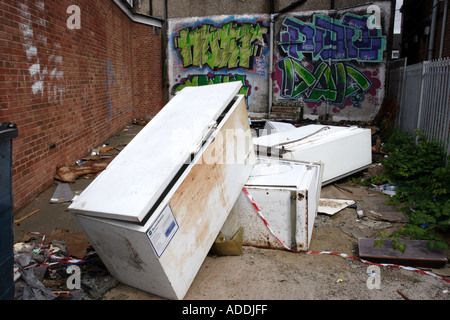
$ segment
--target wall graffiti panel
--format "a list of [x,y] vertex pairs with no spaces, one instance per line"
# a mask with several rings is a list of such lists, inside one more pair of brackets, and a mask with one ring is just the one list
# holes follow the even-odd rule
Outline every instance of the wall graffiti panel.
[[[197,86],[234,81],[240,81],[243,85],[240,93],[245,95],[250,113],[267,113],[271,90],[273,106],[303,106],[303,112],[305,116],[331,115],[335,119],[362,120],[366,121],[374,118],[378,111],[384,98],[387,49],[387,38],[390,28],[391,5],[387,0],[340,10],[307,11],[285,14],[274,17],[274,26],[271,31],[270,15],[243,15],[172,19],[168,20],[168,54],[169,92],[171,97],[187,86]],[[270,50],[271,44],[273,49],[272,73],[270,75]],[[375,7],[380,14],[375,16],[370,9]],[[273,32],[273,44],[269,42]]]
[[196,86],[235,81],[244,83],[240,93],[246,95],[249,111],[257,113],[267,111],[268,98],[269,50],[269,34],[270,28],[268,15],[241,16],[217,16],[205,18],[196,18],[174,19],[169,20],[169,50],[168,54],[170,94],[175,95],[178,91],[187,86]]
[[331,115],[334,119],[371,120],[377,113],[383,100],[386,65],[386,47],[390,18],[390,4],[385,2],[377,2],[373,4],[381,10],[381,21],[374,21],[371,11],[365,6],[339,11],[304,12],[285,15],[278,17],[275,24],[274,71],[272,78],[274,85],[274,105],[286,103],[304,105],[304,115]]

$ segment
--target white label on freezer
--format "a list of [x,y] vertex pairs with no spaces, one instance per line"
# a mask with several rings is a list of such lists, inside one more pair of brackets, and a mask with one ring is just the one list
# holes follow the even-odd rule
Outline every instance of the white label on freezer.
[[179,227],[171,209],[170,205],[167,205],[156,220],[152,225],[147,232],[147,235],[151,243],[151,244],[157,255],[159,259],[160,258],[177,231],[178,231]]

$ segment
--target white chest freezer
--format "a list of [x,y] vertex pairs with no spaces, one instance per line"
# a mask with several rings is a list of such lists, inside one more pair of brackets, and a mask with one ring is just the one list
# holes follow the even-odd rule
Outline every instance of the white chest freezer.
[[370,167],[372,160],[371,130],[355,127],[357,126],[345,127],[321,125],[309,125],[305,126],[252,139],[255,147],[272,157],[280,157],[287,160],[291,160],[320,162],[324,165],[323,178],[323,185],[327,184],[339,179]]
[[242,84],[234,82],[230,83],[184,89],[169,102],[69,207],[70,212],[76,217],[89,240],[112,275],[125,284],[170,299],[180,299],[184,297],[242,189],[250,173],[255,161],[244,95],[237,95]]
[[284,245],[296,251],[307,251],[310,243],[320,195],[322,174],[322,167],[320,163],[310,163],[281,160],[270,158],[258,158],[255,166],[250,175],[245,187],[254,200],[274,234],[268,229],[252,204],[246,193],[242,192],[239,197],[221,230],[225,238],[231,238],[240,227],[244,228],[243,244],[252,246],[284,249]]

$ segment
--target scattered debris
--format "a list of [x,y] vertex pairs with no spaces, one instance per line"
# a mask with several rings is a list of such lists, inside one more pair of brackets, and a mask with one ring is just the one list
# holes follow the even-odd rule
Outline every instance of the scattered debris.
[[58,166],[56,171],[55,178],[56,179],[63,182],[73,182],[82,176],[90,174],[96,174],[104,170],[114,158],[113,154],[108,156],[92,157],[85,158],[86,162],[81,166],[77,165],[71,166]]
[[377,212],[373,210],[369,210],[366,215],[372,220],[389,222],[393,223],[397,222],[400,223],[404,223],[408,222],[408,217],[401,212],[397,211],[384,211],[381,213]]
[[383,193],[388,195],[392,197],[393,196],[397,193],[395,191],[397,187],[398,186],[388,183],[389,184],[377,185],[372,184],[372,185],[373,188],[371,190],[383,192]]
[[396,290],[396,291],[402,298],[406,300],[411,300],[399,290]]
[[149,121],[150,123],[150,120],[146,119],[134,119],[132,123],[132,124],[137,125],[144,126],[148,124]]
[[69,184],[67,183],[59,183],[57,187],[51,199],[50,198],[50,203],[56,204],[70,202],[73,200],[74,196],[71,189]]
[[107,153],[108,151],[115,150],[115,147],[110,146],[107,146],[103,147],[99,149],[100,151],[100,153]]
[[329,215],[333,215],[346,208],[350,206],[355,204],[355,201],[351,200],[330,199],[328,198],[319,198],[318,212],[321,213]]
[[[15,295],[14,299],[19,300],[79,300],[88,298],[93,299],[99,299],[109,290],[117,285],[118,281],[112,277],[94,251],[86,250],[84,256],[80,259],[70,254],[74,247],[81,246],[79,241],[84,236],[61,229],[47,236],[43,233],[29,232],[22,240],[27,242],[19,242],[14,245],[14,267]],[[78,280],[73,281],[73,277],[78,277]],[[66,240],[56,240],[62,237]],[[79,281],[79,287],[75,286]]]
[[51,243],[57,241],[64,241],[66,246],[66,251],[69,256],[76,257],[81,259],[85,257],[88,253],[88,249],[90,246],[90,242],[82,232],[72,233],[67,229],[58,228],[60,229],[57,229],[47,236],[47,241]]

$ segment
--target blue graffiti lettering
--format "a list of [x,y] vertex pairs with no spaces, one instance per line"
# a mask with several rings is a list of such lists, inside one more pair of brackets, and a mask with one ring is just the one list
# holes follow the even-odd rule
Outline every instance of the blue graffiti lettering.
[[324,15],[314,15],[314,23],[307,23],[292,17],[288,17],[283,21],[283,25],[287,29],[280,32],[280,46],[287,55],[298,60],[302,60],[305,53],[312,54],[312,60],[327,60],[329,59],[341,61],[355,60],[369,62],[380,62],[383,58],[383,53],[386,48],[386,37],[381,35],[381,28],[375,28],[369,29],[366,22],[371,15],[359,16],[353,14],[347,13],[339,20],[334,19]]

